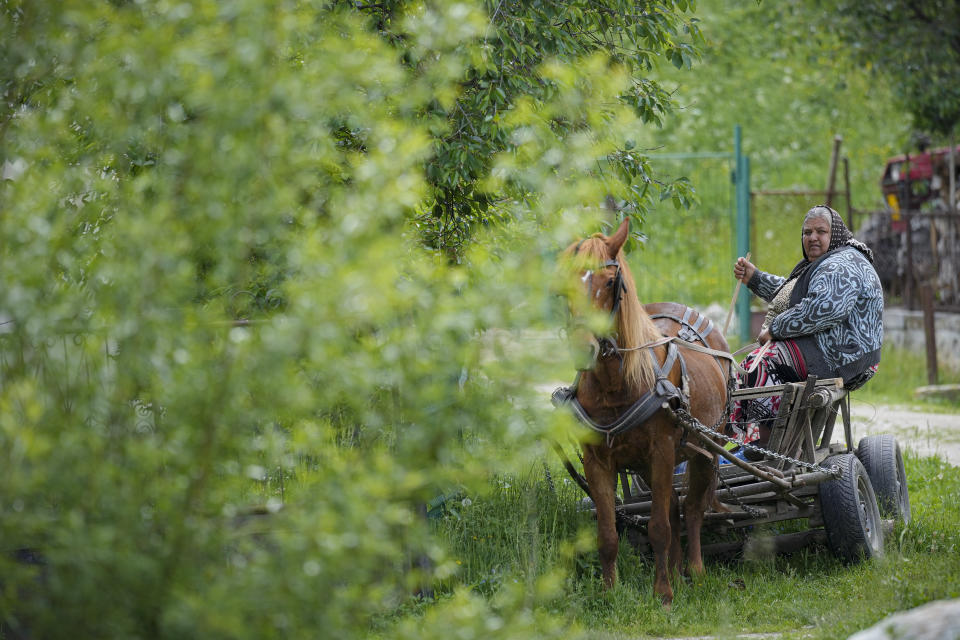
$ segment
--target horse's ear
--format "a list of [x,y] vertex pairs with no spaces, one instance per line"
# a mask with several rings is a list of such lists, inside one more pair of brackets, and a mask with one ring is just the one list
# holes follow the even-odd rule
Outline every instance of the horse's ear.
[[629,218],[624,218],[617,230],[613,235],[607,238],[606,243],[611,257],[615,257],[618,253],[628,238],[629,230]]

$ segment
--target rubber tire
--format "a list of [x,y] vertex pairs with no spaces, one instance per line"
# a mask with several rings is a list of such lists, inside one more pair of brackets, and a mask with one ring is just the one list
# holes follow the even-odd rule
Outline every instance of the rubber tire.
[[833,464],[840,468],[843,476],[819,484],[819,495],[828,547],[843,562],[851,564],[883,555],[883,532],[875,494],[868,475],[863,465],[855,455],[851,453],[832,456],[821,465],[829,469]]
[[908,524],[911,519],[911,512],[907,482],[901,450],[895,438],[890,435],[885,434],[867,436],[860,440],[855,454],[866,469],[874,489],[881,514],[892,516]]

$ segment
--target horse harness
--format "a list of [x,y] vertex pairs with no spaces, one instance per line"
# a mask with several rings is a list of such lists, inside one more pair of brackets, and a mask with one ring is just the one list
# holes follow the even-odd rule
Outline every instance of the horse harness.
[[[661,409],[667,406],[674,408],[687,407],[689,403],[689,384],[685,360],[671,338],[667,337],[647,345],[653,360],[656,379],[652,388],[648,390],[612,423],[604,425],[593,420],[583,408],[576,396],[581,373],[578,373],[573,385],[569,387],[559,387],[553,392],[551,400],[555,407],[568,405],[578,420],[591,429],[606,436],[607,445],[611,446],[613,438],[642,425]],[[667,378],[678,360],[681,368],[681,378],[679,388]],[[662,365],[658,363],[654,348],[662,344],[667,344],[667,353]]]
[[[720,369],[722,375],[728,379],[728,384],[732,377],[729,371],[724,371],[718,359],[727,358],[733,368],[743,372],[741,367],[729,355],[710,349],[707,338],[715,328],[713,321],[705,315],[700,314],[696,320],[691,323],[691,317],[695,312],[693,308],[687,307],[682,317],[667,313],[650,314],[650,318],[654,320],[664,318],[671,320],[680,325],[677,337],[683,345],[691,349],[714,355],[714,360]],[[694,343],[698,340],[704,345],[702,349]]]
[[709,346],[705,338],[714,330],[714,324],[710,318],[705,315],[700,315],[695,322],[691,323],[690,319],[695,312],[693,308],[687,307],[685,312],[682,318],[675,315],[665,313],[651,314],[650,318],[654,320],[664,318],[672,320],[681,326],[676,337],[689,342],[696,340],[700,340],[704,346]]
[[[741,369],[729,355],[709,348],[706,338],[715,328],[713,322],[704,314],[691,323],[694,310],[688,307],[682,317],[666,313],[650,314],[651,319],[667,318],[676,322],[681,326],[677,336],[668,336],[640,347],[649,349],[653,363],[656,379],[652,388],[646,392],[613,422],[605,425],[598,423],[590,417],[576,398],[576,394],[582,372],[578,372],[573,384],[568,387],[559,387],[553,392],[551,400],[555,408],[567,404],[578,420],[594,431],[605,435],[609,447],[616,436],[627,432],[645,423],[660,409],[669,407],[675,410],[681,408],[689,410],[689,382],[686,363],[676,344],[719,357],[729,358],[733,368]],[[617,260],[606,260],[604,267],[617,266],[617,271],[613,284],[615,290],[611,316],[616,316],[626,287],[622,280],[620,265]],[[605,357],[615,354],[622,358],[621,352],[627,350],[619,348],[612,337],[598,338],[599,348],[597,355]],[[667,377],[679,359],[681,370],[680,387],[674,385]],[[667,344],[667,352],[663,364],[659,365],[654,348],[663,344]],[[736,377],[725,372],[728,382],[728,406],[730,402],[731,381],[735,387]],[[588,297],[593,294],[591,281]],[[699,340],[704,346],[696,345],[694,340]]]

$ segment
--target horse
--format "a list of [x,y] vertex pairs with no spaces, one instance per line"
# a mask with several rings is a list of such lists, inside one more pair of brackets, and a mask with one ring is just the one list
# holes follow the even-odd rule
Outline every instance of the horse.
[[[707,347],[729,353],[726,340],[706,319],[678,303],[657,303],[644,307],[638,299],[634,280],[621,251],[629,233],[626,219],[610,238],[599,233],[570,245],[563,253],[565,263],[573,267],[594,311],[609,316],[612,333],[601,337],[588,330],[582,331],[594,348],[594,361],[581,369],[570,399],[581,419],[607,430],[599,437],[583,441],[583,466],[590,495],[596,510],[599,554],[605,590],[616,585],[619,537],[616,524],[615,499],[617,473],[626,468],[639,472],[652,491],[652,508],[647,531],[655,562],[654,590],[667,610],[674,599],[668,573],[681,569],[679,501],[672,485],[675,466],[686,459],[688,492],[683,506],[687,536],[686,566],[688,574],[703,575],[700,534],[705,511],[711,504],[722,510],[715,497],[717,461],[703,450],[687,444],[683,429],[662,408],[662,402],[687,405],[691,415],[705,425],[720,426],[728,417],[730,367],[712,354],[673,345],[663,334],[701,342]],[[641,419],[641,424],[626,424],[625,415]]]

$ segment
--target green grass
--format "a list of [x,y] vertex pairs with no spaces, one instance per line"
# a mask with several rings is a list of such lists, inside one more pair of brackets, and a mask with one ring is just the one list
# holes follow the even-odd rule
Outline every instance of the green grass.
[[[603,593],[595,544],[595,523],[589,513],[577,509],[583,496],[552,458],[531,461],[525,473],[493,476],[482,494],[459,493],[449,497],[433,525],[434,534],[457,566],[457,572],[437,586],[436,600],[444,601],[459,589],[468,589],[493,602],[521,593],[539,613],[548,613],[569,621],[571,638],[578,631],[590,638],[678,637],[704,635],[732,637],[740,633],[778,632],[789,638],[843,638],[893,613],[941,598],[960,597],[960,470],[938,459],[908,455],[906,461],[914,520],[887,537],[886,557],[858,566],[844,566],[825,547],[810,547],[787,557],[753,557],[731,563],[707,559],[707,575],[693,583],[674,577],[675,600],[672,611],[664,612],[652,593],[653,569],[649,558],[637,554],[625,540],[620,547],[618,587],[608,593]],[[879,374],[853,396],[856,403],[907,405],[920,410],[959,412],[957,402],[916,400],[912,389],[927,383],[924,356],[885,347]],[[569,381],[574,373],[564,344],[542,339],[523,346],[544,352],[529,375],[534,382]],[[397,620],[424,615],[437,601],[412,601],[377,624],[386,630]],[[941,369],[942,382],[960,381],[960,372]],[[803,521],[779,525],[788,532],[804,527]],[[546,480],[544,461],[551,471],[551,481]]]
[[[929,411],[960,412],[960,398],[919,398],[914,394],[915,388],[928,385],[925,354],[892,347],[884,347],[878,372],[864,387],[854,392],[853,400],[888,405],[907,405],[920,410]],[[940,384],[960,384],[960,371],[941,365],[938,380]]]
[[582,494],[554,470],[551,486],[539,462],[519,477],[496,477],[485,495],[457,497],[455,511],[436,521],[435,530],[457,561],[459,573],[438,588],[441,600],[456,587],[466,587],[492,599],[505,588],[524,584],[538,608],[564,618],[589,637],[614,638],[703,635],[730,636],[745,632],[782,632],[788,637],[843,638],[889,615],[936,599],[960,597],[960,514],[955,506],[960,500],[960,469],[935,458],[908,457],[906,461],[914,520],[887,537],[885,558],[854,566],[844,566],[824,547],[812,546],[789,556],[759,557],[723,562],[707,560],[707,575],[693,583],[674,577],[675,600],[672,611],[663,611],[652,594],[652,564],[622,540],[619,561],[620,584],[609,593],[602,592],[594,541],[595,527],[590,515],[576,509]]

